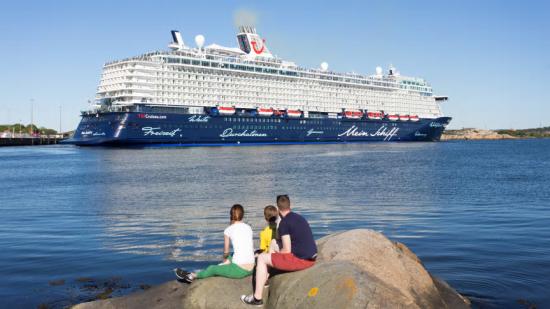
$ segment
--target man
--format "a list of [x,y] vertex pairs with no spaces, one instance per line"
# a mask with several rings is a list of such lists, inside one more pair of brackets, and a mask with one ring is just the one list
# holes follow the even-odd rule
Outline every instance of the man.
[[263,253],[258,256],[255,276],[256,280],[253,294],[249,295],[242,295],[241,300],[246,304],[259,306],[263,305],[262,295],[264,286],[269,277],[268,267],[281,271],[288,272],[303,270],[314,265],[317,254],[317,249],[310,226],[306,220],[298,214],[291,211],[290,200],[287,195],[277,196],[277,204],[281,218],[278,231],[281,242],[279,252],[267,253]]

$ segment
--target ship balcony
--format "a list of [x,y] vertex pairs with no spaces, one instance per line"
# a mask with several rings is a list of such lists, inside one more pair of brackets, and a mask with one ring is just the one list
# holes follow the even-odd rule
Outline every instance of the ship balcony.
[[119,90],[125,91],[136,92],[134,91],[143,92],[154,92],[155,90],[154,88],[150,87],[134,85],[132,84],[133,85],[126,84],[124,88],[123,88]]
[[131,78],[126,79],[127,82],[131,82],[133,84],[143,84],[150,85],[155,83],[151,80],[135,78],[129,77]]
[[151,98],[155,97],[150,93],[140,92],[131,92],[133,93],[126,94],[123,96],[130,97],[137,97],[141,98],[142,97]]

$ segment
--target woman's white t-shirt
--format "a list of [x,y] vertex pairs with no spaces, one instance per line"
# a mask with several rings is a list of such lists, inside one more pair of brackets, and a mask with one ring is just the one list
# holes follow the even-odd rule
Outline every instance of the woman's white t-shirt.
[[224,234],[230,238],[233,249],[233,253],[232,262],[239,265],[250,264],[254,263],[253,235],[251,227],[247,224],[240,222],[238,222],[231,225],[224,230]]

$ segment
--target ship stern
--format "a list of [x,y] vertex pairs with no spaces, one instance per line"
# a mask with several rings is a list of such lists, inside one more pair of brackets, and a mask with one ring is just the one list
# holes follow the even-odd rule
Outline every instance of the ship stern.
[[73,136],[62,142],[66,144],[72,144],[80,146],[92,146],[114,144],[122,138],[124,133],[125,121],[128,117],[128,113],[120,113],[112,112],[110,113],[86,113],[82,115],[82,118]]

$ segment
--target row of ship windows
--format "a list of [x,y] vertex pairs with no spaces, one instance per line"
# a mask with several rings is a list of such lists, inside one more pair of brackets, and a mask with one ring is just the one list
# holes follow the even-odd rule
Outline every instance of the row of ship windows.
[[168,87],[172,85],[199,86],[207,86],[219,88],[238,88],[242,86],[262,88],[266,87],[272,87],[276,89],[283,89],[320,90],[320,89],[333,92],[344,92],[351,93],[359,91],[370,91],[377,93],[381,92],[370,89],[360,88],[353,87],[351,88],[344,85],[339,85],[336,87],[333,85],[326,85],[318,83],[311,83],[285,82],[263,79],[253,81],[246,79],[236,77],[235,79],[226,77],[222,78],[218,77],[217,79],[211,78],[203,79],[203,81],[198,81],[182,79],[159,79],[154,81],[147,79],[127,79],[128,75],[118,76],[119,77],[102,78],[101,82],[101,86],[121,85],[131,81],[135,81],[143,83],[155,84],[157,86]]
[[[245,122],[266,123],[280,123],[284,120],[280,119],[274,118],[266,118],[246,117],[224,117],[224,121],[227,122]],[[321,124],[321,120],[315,120],[307,119],[309,120],[302,119],[297,121],[300,124]],[[288,119],[287,122],[289,121]]]
[[[240,79],[244,80],[248,83],[261,83],[265,81],[272,83],[274,82],[294,85],[299,84],[308,86],[314,83],[325,87],[329,85],[334,86],[332,83],[327,84],[321,80],[315,81],[308,80],[280,79],[276,79],[264,77],[241,76],[224,72],[226,74],[217,73],[203,72],[195,70],[187,70],[175,73],[169,72],[161,72],[157,71],[156,74],[143,74],[150,77],[164,78],[162,82],[166,82],[168,77],[174,84],[177,80],[192,81],[213,81],[222,82],[227,81],[234,82],[232,77],[236,77]],[[102,80],[106,80],[123,77],[133,76],[133,71],[122,70],[124,71],[106,72],[102,73]],[[422,87],[399,85],[398,88],[405,89],[410,89],[411,87],[415,87],[415,90],[431,93],[431,87]],[[350,85],[348,84],[338,84],[338,88],[355,88],[359,87],[363,88],[361,84]],[[183,74],[190,72],[193,74]]]
[[[251,66],[246,64],[226,63],[215,61],[191,59],[168,57],[159,57],[158,59],[170,65],[163,65],[162,67],[165,71],[169,70],[182,72],[204,70],[218,70],[217,67],[247,72],[266,73],[273,75],[279,75],[282,80],[287,76],[291,76],[295,77],[299,74],[306,78],[311,78],[321,80],[327,80],[358,84],[371,84],[389,87],[396,86],[393,82],[376,80],[361,78],[356,78],[344,76],[317,74],[308,72],[298,73],[297,72],[279,68]],[[154,65],[153,67],[124,63],[118,65],[109,67],[108,70],[127,69],[136,69],[155,70]],[[425,86],[425,84],[415,81],[406,81],[405,85]],[[205,69],[182,66],[178,64],[201,66]]]
[[[163,58],[163,60],[169,63],[178,63],[196,65],[200,65],[204,67],[212,67],[216,68],[218,67],[236,70],[260,73],[276,74],[284,76],[292,76],[335,81],[360,84],[372,84],[389,87],[393,84],[383,81],[363,79],[356,79],[345,77],[327,75],[321,74],[301,73],[300,75],[294,71],[289,71],[276,68],[262,67],[257,67],[239,64],[232,64],[215,62],[192,60],[177,58]],[[191,68],[184,66],[163,66],[164,69],[170,69],[178,71],[186,71]]]
[[[221,125],[203,124],[188,124],[183,126],[184,129],[224,129],[231,128],[235,130],[281,130],[285,131],[292,130],[306,130],[313,127],[290,125],[277,126],[273,125],[252,125],[248,124],[236,125],[225,126]],[[339,126],[318,126],[314,127],[315,130],[332,131],[339,131],[343,129]],[[182,127],[181,125],[173,124],[167,124],[163,125],[163,129],[170,130],[174,130]],[[366,128],[366,123],[354,123],[355,126],[359,128]],[[395,126],[397,125],[392,123],[391,126]]]
[[[320,91],[304,91],[296,89],[283,91],[276,91],[279,89],[269,89],[263,88],[247,87],[246,91],[240,90],[227,90],[206,86],[202,87],[194,87],[160,86],[155,89],[140,86],[124,90],[113,87],[102,87],[99,91],[110,91],[116,94],[132,94],[134,89],[139,92],[140,88],[149,91],[155,91],[155,96],[165,96],[180,97],[183,95],[192,95],[194,96],[203,94],[212,95],[233,95],[245,97],[257,97],[261,96],[266,97],[276,97],[283,98],[292,96],[294,98],[309,98],[318,97],[327,100],[333,98],[354,99],[362,97],[379,98],[383,98],[390,101],[396,101],[401,100],[425,102],[433,104],[433,99],[427,97],[404,95],[406,94],[387,94],[386,96],[370,93],[361,93],[359,92],[350,94],[346,93],[331,92],[319,90]],[[161,93],[157,90],[163,90]]]
[[[317,97],[321,100],[331,100],[332,98],[355,99],[359,97],[384,98],[388,101],[396,102],[403,101],[433,104],[433,99],[425,97],[389,94],[386,96],[372,94],[358,93],[350,95],[343,93],[327,93],[322,91],[316,92],[293,91],[294,93],[287,91],[283,92],[271,91],[252,91],[252,89],[247,89],[247,91],[237,90],[223,90],[216,88],[200,87],[192,88],[163,86],[162,88],[167,90],[160,92],[154,92],[157,97],[169,97],[178,98],[191,96],[196,97],[207,95],[213,96],[220,95],[232,95],[240,97],[254,97],[276,98],[287,99],[290,95],[294,98],[313,98]],[[134,90],[126,90],[108,89],[112,87],[105,87],[106,89],[99,89],[102,90],[111,91],[110,95],[134,94]],[[149,88],[137,87],[135,90],[139,93],[139,89],[154,90]]]

